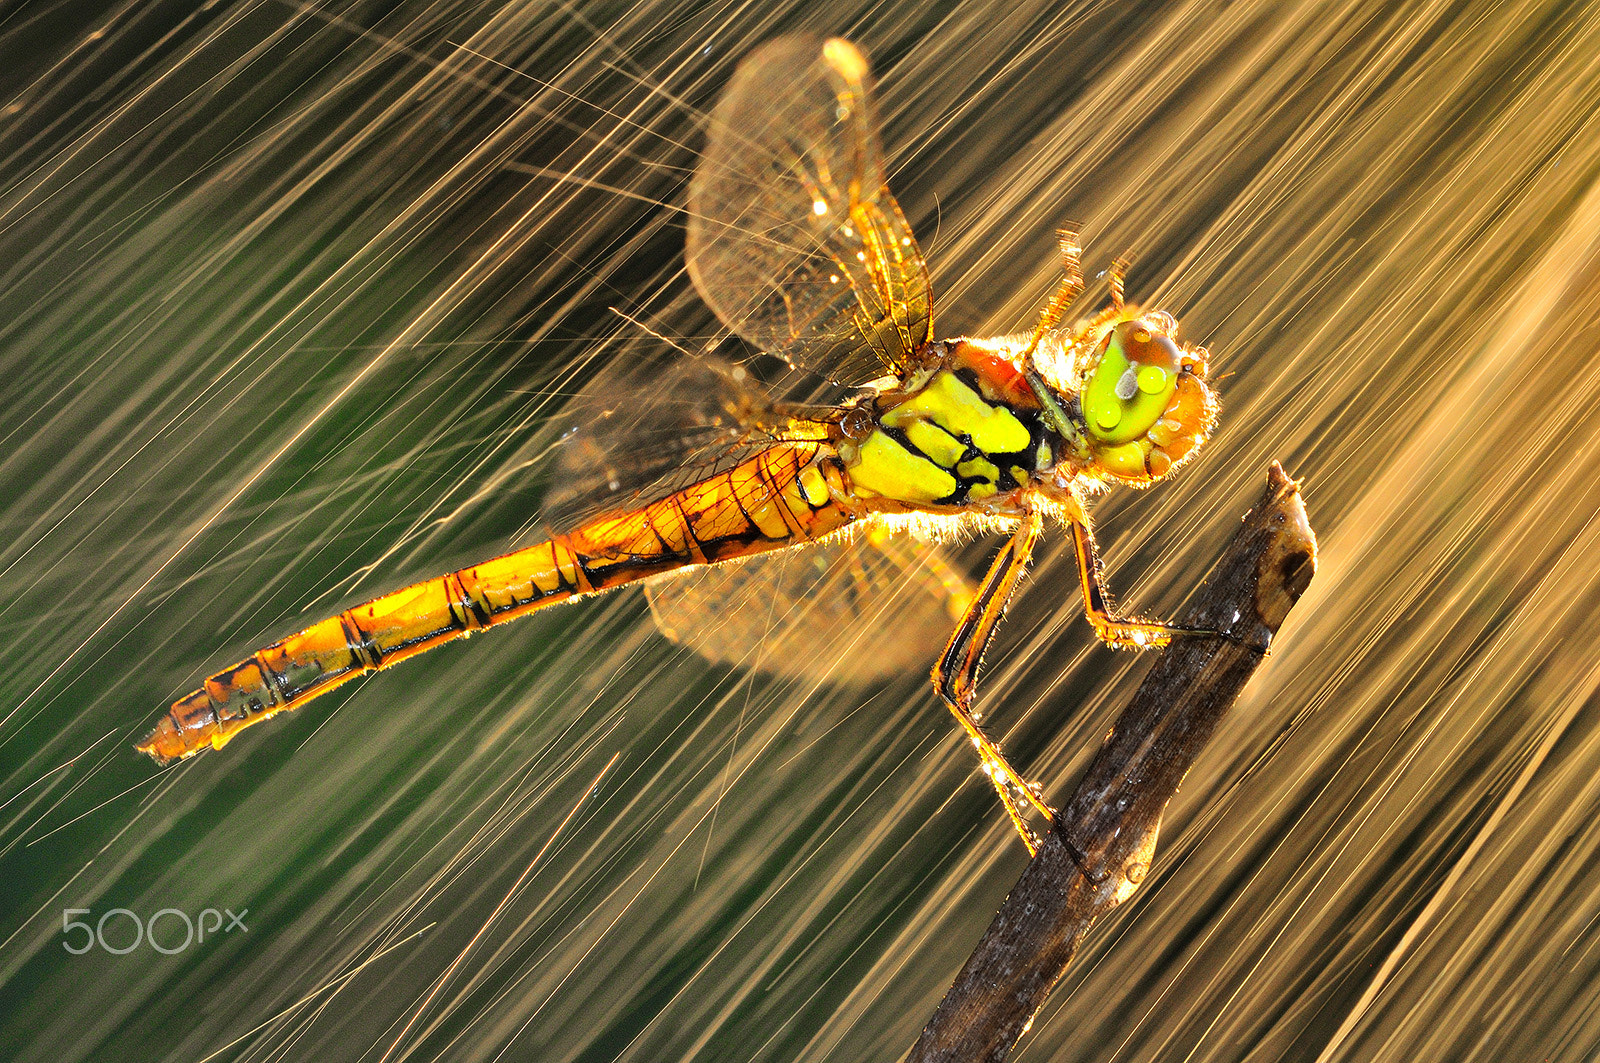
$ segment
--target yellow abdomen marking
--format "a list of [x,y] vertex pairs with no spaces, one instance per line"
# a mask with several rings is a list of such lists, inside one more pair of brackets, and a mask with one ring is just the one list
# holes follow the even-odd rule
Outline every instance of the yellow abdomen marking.
[[803,496],[813,506],[821,506],[829,500],[830,494],[828,487],[820,471],[814,466],[807,466],[798,473],[798,480]]

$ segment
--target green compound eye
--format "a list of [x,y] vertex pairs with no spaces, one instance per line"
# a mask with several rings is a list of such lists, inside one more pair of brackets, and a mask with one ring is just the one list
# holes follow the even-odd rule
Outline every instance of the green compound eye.
[[1082,402],[1090,433],[1095,439],[1108,444],[1122,444],[1140,438],[1160,419],[1176,387],[1180,352],[1169,338],[1154,333],[1139,321],[1123,321],[1112,330],[1097,368],[1083,391]]

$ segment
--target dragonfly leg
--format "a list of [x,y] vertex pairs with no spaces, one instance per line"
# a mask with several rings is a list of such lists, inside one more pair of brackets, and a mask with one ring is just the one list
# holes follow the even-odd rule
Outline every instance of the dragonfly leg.
[[1113,311],[1120,314],[1125,307],[1125,281],[1126,275],[1131,268],[1132,263],[1130,259],[1120,255],[1113,262],[1108,273],[1108,285]]
[[1058,296],[1064,296],[1064,304],[1069,305],[1081,294],[1085,286],[1081,265],[1081,249],[1078,232],[1073,228],[1064,228],[1057,231],[1058,243],[1065,278],[1058,289]]
[[1067,309],[1083,292],[1085,284],[1081,268],[1081,249],[1075,229],[1060,229],[1057,234],[1064,274],[1063,279],[1044,308],[1021,359],[1024,365],[1039,346],[1046,334],[1057,325]]
[[1119,616],[1115,613],[1109,596],[1101,580],[1101,563],[1087,514],[1080,509],[1068,514],[1087,617],[1101,641],[1114,647],[1135,649],[1165,646],[1176,636],[1182,634],[1211,635],[1224,634],[1206,629],[1191,628]]
[[991,565],[934,670],[933,679],[937,691],[976,747],[983,765],[1022,840],[1031,854],[1037,852],[1037,839],[1023,819],[1023,801],[1048,820],[1053,820],[1053,812],[1034,787],[1011,766],[1001,750],[984,732],[971,708],[981,657],[1028,562],[1043,526],[1039,512],[1030,509],[1019,527]]

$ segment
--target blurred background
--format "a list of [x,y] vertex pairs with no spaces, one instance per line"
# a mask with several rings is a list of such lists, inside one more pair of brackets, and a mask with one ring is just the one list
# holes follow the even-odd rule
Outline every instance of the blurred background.
[[[1172,311],[1213,354],[1225,419],[1201,457],[1156,491],[1108,495],[1096,509],[1114,587],[1134,610],[1171,616],[1202,578],[1276,459],[1300,480],[1322,548],[1319,572],[1265,665],[1171,808],[1152,877],[1097,929],[1016,1056],[1024,1060],[1581,1060],[1600,1043],[1599,659],[1600,449],[1600,8],[1564,2],[797,3],[62,3],[0,6],[0,1058],[15,1060],[892,1060],[904,1053],[1024,864],[1025,854],[924,676],[939,646],[901,679],[862,687],[786,681],[708,663],[660,638],[637,590],[554,610],[353,685],[164,772],[129,747],[173,698],[260,645],[364,598],[531,541],[565,429],[596,416],[575,394],[618,362],[716,331],[684,275],[682,205],[707,110],[744,52],[784,31],[847,35],[874,57],[891,182],[932,264],[940,335],[1027,328],[1058,277],[1054,229],[1080,224],[1090,275],[1131,254],[1130,298]],[[1149,661],[1095,644],[1056,534],[990,654],[981,704],[1014,760],[1059,802]]]

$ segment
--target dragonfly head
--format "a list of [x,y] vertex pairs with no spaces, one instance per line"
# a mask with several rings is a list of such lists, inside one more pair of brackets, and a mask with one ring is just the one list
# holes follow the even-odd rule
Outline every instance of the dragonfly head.
[[1205,379],[1208,367],[1206,350],[1181,345],[1171,338],[1176,326],[1169,314],[1155,312],[1116,321],[1091,349],[1082,369],[1080,398],[1085,436],[1094,469],[1119,482],[1141,487],[1155,482],[1199,448],[1213,430],[1220,405]]

